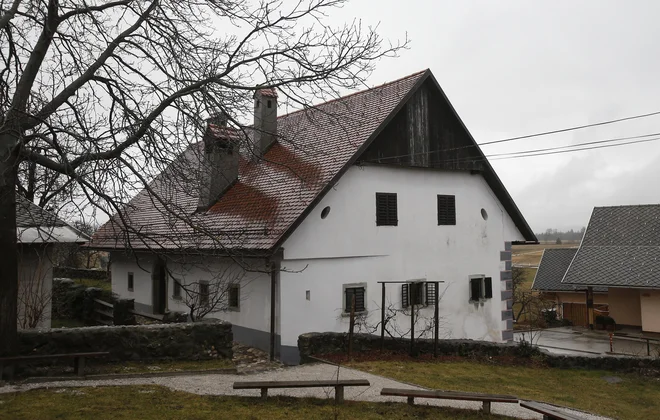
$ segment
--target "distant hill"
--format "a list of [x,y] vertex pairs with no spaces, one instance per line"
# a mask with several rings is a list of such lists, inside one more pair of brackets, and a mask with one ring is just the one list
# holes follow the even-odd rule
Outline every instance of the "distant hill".
[[579,242],[582,238],[587,227],[583,227],[579,230],[560,231],[556,229],[548,229],[542,233],[536,233],[537,238],[542,242],[549,243],[556,243],[558,239],[560,242]]

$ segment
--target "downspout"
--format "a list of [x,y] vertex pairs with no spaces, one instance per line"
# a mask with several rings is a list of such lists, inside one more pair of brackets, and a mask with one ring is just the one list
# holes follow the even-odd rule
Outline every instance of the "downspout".
[[271,279],[270,284],[270,341],[269,352],[270,360],[274,362],[276,351],[276,310],[277,300],[276,296],[277,286],[277,282],[279,278],[280,266],[280,258],[275,257],[270,259],[269,262]]

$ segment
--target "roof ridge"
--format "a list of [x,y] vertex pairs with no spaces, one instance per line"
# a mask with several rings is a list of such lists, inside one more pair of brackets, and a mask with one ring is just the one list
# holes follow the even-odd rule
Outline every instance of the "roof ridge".
[[614,208],[635,207],[660,207],[660,203],[655,203],[657,204],[641,204],[621,205],[601,206],[596,206],[593,208],[597,209]]
[[428,68],[397,79],[375,86],[362,90],[350,93],[346,95],[323,102],[315,105],[278,116],[278,119],[284,118],[307,110],[311,108],[316,108],[335,102],[341,101],[353,96],[365,93],[388,86],[405,80],[420,75],[430,70]]

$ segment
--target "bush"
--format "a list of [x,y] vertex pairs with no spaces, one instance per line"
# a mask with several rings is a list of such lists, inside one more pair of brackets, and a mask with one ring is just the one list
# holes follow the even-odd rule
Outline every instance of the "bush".
[[598,315],[595,319],[595,323],[599,325],[608,326],[612,326],[617,325],[615,321],[612,317],[608,316]]

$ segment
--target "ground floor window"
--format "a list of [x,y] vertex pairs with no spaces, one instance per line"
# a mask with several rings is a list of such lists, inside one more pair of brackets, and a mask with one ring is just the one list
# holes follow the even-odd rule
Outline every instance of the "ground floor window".
[[352,284],[350,285],[344,285],[344,313],[349,314],[353,306],[353,302],[355,302],[355,306],[354,311],[357,313],[366,311],[366,301],[365,297],[366,293],[366,284]]
[[240,310],[240,284],[230,284],[228,288],[228,305],[231,310]]

